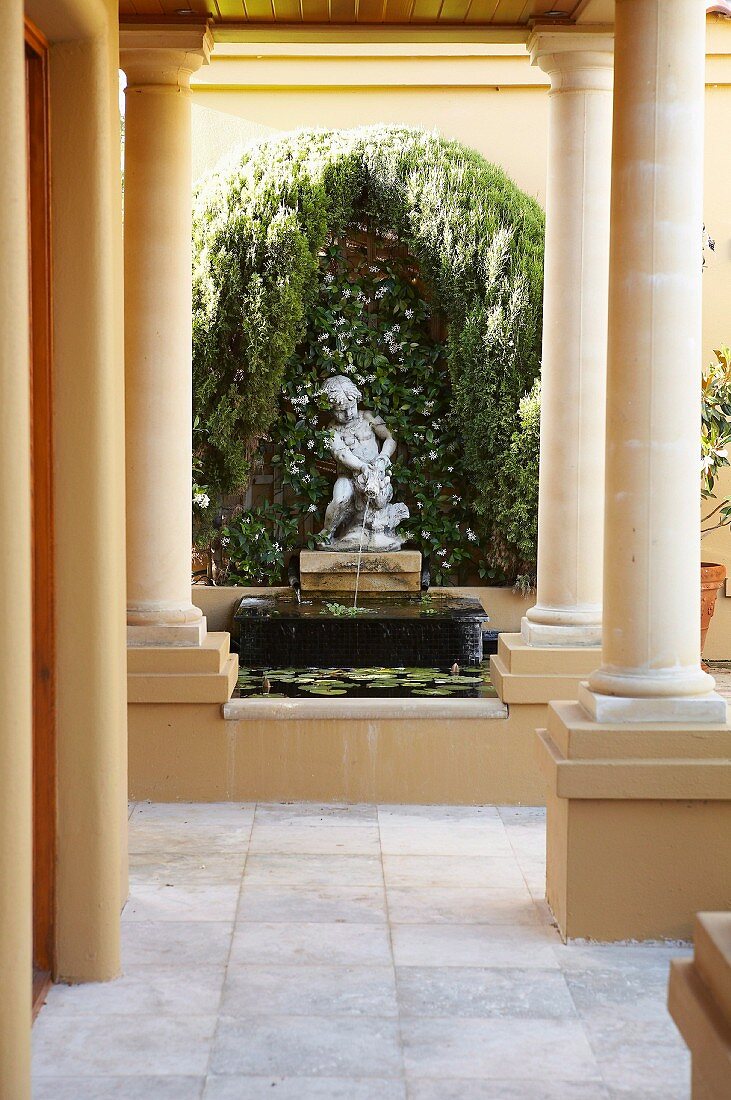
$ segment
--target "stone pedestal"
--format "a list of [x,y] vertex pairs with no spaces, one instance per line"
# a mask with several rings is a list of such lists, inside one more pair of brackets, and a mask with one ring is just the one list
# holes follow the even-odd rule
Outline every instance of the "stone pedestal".
[[491,678],[501,700],[508,704],[545,704],[554,700],[573,699],[577,697],[580,685],[597,666],[601,655],[600,648],[591,646],[561,646],[541,647],[527,644],[520,634],[501,633],[498,637],[498,653],[491,657]]
[[592,721],[578,703],[553,703],[548,706],[547,729],[539,730],[539,757],[548,782],[547,813],[547,899],[564,939],[584,938],[601,941],[689,938],[697,910],[731,908],[731,730],[725,722],[690,725],[681,723],[608,724]]
[[690,1051],[692,1058],[692,1100],[727,1100],[731,1095],[731,913],[699,913],[695,921],[693,958],[672,961],[668,997],[668,1008]]
[[[422,556],[419,551],[403,550],[383,553],[370,552],[362,554],[358,587],[359,593],[372,595],[393,593],[404,594],[420,592]],[[321,595],[354,594],[358,568],[358,552],[303,551],[300,555],[300,584],[303,595]]]

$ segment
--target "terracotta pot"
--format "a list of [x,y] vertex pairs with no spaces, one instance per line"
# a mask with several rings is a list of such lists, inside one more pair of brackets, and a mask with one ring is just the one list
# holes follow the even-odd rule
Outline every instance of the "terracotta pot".
[[719,589],[726,577],[726,567],[720,564],[708,563],[701,563],[701,653],[704,647],[710,622],[715,610],[716,601]]

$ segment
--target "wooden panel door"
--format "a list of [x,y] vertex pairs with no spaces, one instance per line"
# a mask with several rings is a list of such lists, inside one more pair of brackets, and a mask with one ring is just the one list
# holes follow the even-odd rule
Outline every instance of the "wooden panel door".
[[55,707],[54,677],[55,659],[53,556],[52,308],[51,285],[48,56],[48,44],[43,35],[26,20],[26,73],[28,188],[31,403],[32,546],[33,556],[33,823],[34,843],[33,922],[33,992],[34,1014],[40,1006],[54,971],[54,903],[56,780]]

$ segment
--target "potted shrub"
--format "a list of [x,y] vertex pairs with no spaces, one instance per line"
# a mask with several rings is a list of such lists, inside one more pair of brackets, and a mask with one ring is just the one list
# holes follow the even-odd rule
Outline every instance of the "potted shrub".
[[[716,360],[703,369],[702,376],[701,469],[701,495],[704,500],[716,500],[715,484],[718,471],[729,464],[728,450],[731,445],[731,348],[725,346],[715,351]],[[701,562],[701,650],[705,642],[708,628],[715,609],[718,591],[726,576],[726,567],[720,563]],[[731,497],[720,500],[702,519],[701,537],[719,528],[731,525]]]

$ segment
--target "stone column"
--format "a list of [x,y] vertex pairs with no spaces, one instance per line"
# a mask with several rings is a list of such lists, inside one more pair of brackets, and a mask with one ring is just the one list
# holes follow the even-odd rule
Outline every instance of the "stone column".
[[713,693],[714,680],[700,668],[700,615],[699,454],[701,339],[701,245],[703,181],[705,10],[696,0],[617,0],[609,317],[604,627],[602,665],[590,678],[590,690],[582,689],[581,702],[593,718],[609,721],[725,721],[725,703]]
[[205,635],[205,622],[191,600],[191,433],[191,138],[190,77],[208,58],[213,39],[204,25],[153,27],[123,27],[120,34],[121,66],[127,75],[125,149],[125,301],[128,642],[133,645],[200,645]]
[[540,457],[537,602],[522,619],[522,641],[532,646],[599,646],[601,637],[604,440],[613,62],[612,34],[535,29],[528,44],[532,61],[550,76]]
[[4,48],[4,88],[0,103],[0,147],[3,153],[0,174],[0,237],[3,259],[0,269],[0,353],[0,452],[5,473],[1,493],[3,522],[0,526],[0,594],[8,624],[0,644],[0,697],[3,701],[0,728],[0,997],[0,1100],[29,1100],[31,1093],[30,1070],[30,1042],[32,935],[32,616],[29,340],[25,68],[22,0],[8,0],[0,5],[0,35]]
[[701,262],[705,9],[697,0],[616,0],[615,68],[607,394],[607,452],[603,664],[579,690],[579,702],[551,702],[545,729],[538,729],[539,757],[547,779],[547,899],[563,937],[603,941],[689,937],[695,913],[724,909],[731,893],[731,731],[725,705],[700,667],[700,596],[699,451],[701,340]]

